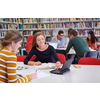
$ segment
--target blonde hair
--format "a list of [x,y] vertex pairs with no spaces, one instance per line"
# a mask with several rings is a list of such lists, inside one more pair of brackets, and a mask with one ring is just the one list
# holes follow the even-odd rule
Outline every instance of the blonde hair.
[[14,41],[16,43],[19,41],[23,39],[23,37],[19,32],[14,30],[11,30],[7,32],[1,44],[0,50],[5,46],[9,46],[7,45],[12,44],[10,43]]

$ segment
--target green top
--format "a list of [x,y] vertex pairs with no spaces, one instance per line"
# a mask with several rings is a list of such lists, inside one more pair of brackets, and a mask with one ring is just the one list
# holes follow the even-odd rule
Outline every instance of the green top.
[[66,53],[68,53],[71,47],[73,46],[77,56],[80,58],[82,57],[84,52],[86,52],[90,51],[90,50],[85,40],[81,37],[74,37],[74,38],[70,40],[68,45],[66,49]]

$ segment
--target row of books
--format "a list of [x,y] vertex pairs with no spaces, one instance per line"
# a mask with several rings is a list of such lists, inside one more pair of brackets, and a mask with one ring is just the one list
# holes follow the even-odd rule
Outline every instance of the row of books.
[[10,22],[14,23],[12,22],[16,23],[14,22],[21,23],[23,22],[23,19],[21,18],[0,18],[0,22]]
[[41,31],[43,35],[44,33],[45,37],[47,35],[53,36],[53,31],[45,30],[47,31]]
[[100,20],[100,18],[50,18],[49,22],[50,21],[89,21],[96,20]]
[[[23,31],[22,35],[28,37],[26,36],[33,35],[33,31]],[[41,30],[42,34],[47,35],[51,35],[52,37],[52,31],[46,30],[48,31],[42,31]]]
[[1,32],[0,30],[0,37],[4,37],[6,34],[6,32],[4,31]]
[[100,37],[100,30],[95,30],[95,35],[99,35]]
[[[88,36],[88,34],[91,29],[90,30],[88,29],[86,30],[77,30],[78,34],[78,36]],[[95,36],[100,36],[100,30],[95,30],[94,32]]]
[[89,31],[91,30],[77,30],[78,34],[78,36],[87,36]]
[[38,18],[23,18],[23,23],[29,23],[38,22]]
[[100,22],[69,22],[71,23],[68,22],[66,23],[51,23],[47,24],[49,23],[43,24],[31,24],[23,25],[23,28],[26,29],[39,28],[37,29],[45,28],[43,29],[54,28],[71,28],[69,27],[76,28],[92,28],[96,27],[100,28]]
[[23,25],[21,24],[0,24],[0,29],[23,29]]
[[57,22],[61,21],[59,22],[64,21],[89,21],[96,20],[100,20],[100,18],[0,18],[0,22],[10,22],[14,23],[12,22],[16,23],[14,22],[19,23],[27,23],[40,22],[51,22],[54,21],[52,22],[56,21],[55,22],[59,21]]
[[[7,31],[6,31],[0,31],[0,37],[4,38],[3,37],[6,35]],[[18,31],[21,33],[22,35],[22,31]],[[0,38],[0,39],[1,39],[1,38]]]
[[24,36],[27,35],[33,35],[33,31],[23,31],[22,35]]
[[23,18],[23,22],[26,23],[40,22],[50,22],[54,21],[56,22],[59,21],[57,22],[62,21],[89,21],[96,20],[100,20],[100,18]]

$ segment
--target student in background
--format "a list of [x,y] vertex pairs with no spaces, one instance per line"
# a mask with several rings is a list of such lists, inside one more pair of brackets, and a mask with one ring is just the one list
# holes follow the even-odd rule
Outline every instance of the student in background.
[[[66,58],[68,59],[72,59],[75,58],[76,54],[66,54]],[[72,30],[74,29],[70,28],[69,27],[67,34],[68,32],[68,39],[70,40],[69,36],[71,31]],[[71,48],[72,49],[74,49],[73,45]],[[69,44],[69,41],[68,42]],[[68,44],[67,45],[68,47]],[[74,62],[74,61],[73,60],[73,62]]]
[[97,50],[98,49],[97,45],[98,46],[97,42],[98,42],[97,38],[95,36],[93,31],[90,31],[88,34],[88,38],[87,36],[86,41],[88,45],[91,49],[96,49]]
[[[57,55],[55,50],[51,45],[47,45],[46,42],[45,37],[41,32],[37,32],[36,34],[35,32],[34,38],[32,44],[32,48],[28,55],[27,56],[24,61],[24,64],[31,65],[41,65],[43,63],[49,63],[50,62],[55,63],[56,62],[55,70],[56,69],[58,69],[61,65],[60,61]],[[34,61],[30,61],[30,60],[33,55],[36,55],[36,59]]]
[[57,48],[66,48],[66,39],[64,35],[64,32],[61,30],[59,31],[57,36],[53,37],[51,42],[57,42],[58,43]]
[[16,71],[16,64],[17,66],[16,61],[17,63],[16,53],[19,47],[21,47],[22,40],[23,38],[19,32],[11,30],[12,31],[8,31],[3,40],[2,45],[0,48],[0,83],[24,83],[30,81],[32,79],[36,78],[36,73],[30,74],[31,75],[26,75],[26,76],[21,78],[17,78]]
[[66,49],[66,53],[68,53],[71,47],[73,46],[75,51],[78,58],[78,59],[82,57],[84,52],[86,52],[90,51],[90,50],[86,42],[82,37],[78,37],[77,34],[76,30],[72,29],[74,30],[72,30],[69,32],[69,36],[70,40]]
[[33,33],[33,35],[30,35],[27,40],[26,47],[26,51],[29,52],[31,50],[32,46],[32,41],[34,37],[34,34],[38,32],[42,32],[39,30],[34,30]]
[[68,37],[70,34],[70,32],[74,29],[70,28],[68,30]]
[[[69,40],[69,36],[70,35],[66,36],[66,48],[68,46]],[[69,34],[71,30],[74,30],[71,28],[69,28],[67,33]]]

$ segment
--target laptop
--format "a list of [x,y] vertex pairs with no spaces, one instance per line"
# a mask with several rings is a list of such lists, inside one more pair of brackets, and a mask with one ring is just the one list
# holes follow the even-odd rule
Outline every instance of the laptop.
[[70,60],[65,61],[62,67],[63,68],[61,68],[57,70],[52,70],[49,72],[56,74],[62,74],[68,71],[70,71],[70,67],[72,63],[73,59],[68,59]]
[[59,43],[53,42],[49,42],[49,45],[53,46],[55,49],[57,48],[57,44]]

